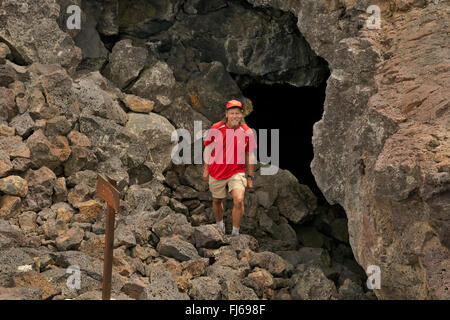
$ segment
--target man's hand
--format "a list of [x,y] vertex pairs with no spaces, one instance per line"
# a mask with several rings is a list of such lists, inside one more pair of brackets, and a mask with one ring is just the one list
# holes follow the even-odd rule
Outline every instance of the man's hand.
[[203,171],[203,179],[204,181],[208,181],[209,179],[209,174],[208,169],[206,166]]
[[247,180],[247,190],[249,190],[253,188],[253,179],[250,177],[248,177]]

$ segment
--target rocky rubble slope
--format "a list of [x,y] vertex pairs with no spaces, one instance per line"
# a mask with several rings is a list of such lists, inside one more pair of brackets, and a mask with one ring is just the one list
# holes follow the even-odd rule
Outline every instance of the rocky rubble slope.
[[[4,77],[0,88],[4,103],[0,133],[0,253],[0,297],[4,299],[96,299],[101,296],[102,264],[104,244],[105,204],[96,193],[97,173],[104,174],[116,180],[121,195],[120,210],[117,214],[114,245],[113,298],[118,299],[306,299],[374,298],[370,293],[365,294],[363,288],[364,274],[352,260],[344,218],[331,208],[318,206],[315,196],[288,171],[282,170],[275,176],[261,176],[257,165],[256,189],[246,196],[246,215],[241,228],[243,235],[236,237],[224,236],[215,227],[208,185],[201,180],[202,165],[172,165],[169,153],[174,145],[170,137],[175,127],[163,116],[150,112],[153,101],[123,93],[97,71],[73,79],[62,66],[35,63],[24,68],[6,59],[1,66],[10,71],[10,77]],[[72,268],[80,268],[81,280],[79,290],[68,286]],[[230,229],[232,200],[226,202],[226,225]],[[325,233],[320,233],[313,227],[304,227],[305,220]],[[337,243],[338,248],[331,258],[330,251]],[[195,117],[195,111],[182,116]],[[10,49],[1,44],[5,54]]]
[[[172,165],[171,152],[175,144],[170,137],[176,128],[185,128],[194,136],[193,120],[202,121],[203,132],[221,115],[220,109],[209,109],[218,101],[242,95],[236,82],[227,74],[240,67],[243,75],[258,77],[268,73],[267,82],[287,77],[297,84],[307,84],[321,76],[319,63],[302,39],[287,32],[282,39],[275,37],[280,21],[272,21],[275,31],[261,23],[261,15],[233,2],[227,7],[233,21],[240,14],[248,15],[263,33],[275,32],[266,46],[274,46],[274,51],[259,50],[243,66],[239,57],[207,63],[192,58],[183,62],[189,50],[199,56],[202,50],[197,34],[186,40],[194,42],[187,52],[178,52],[181,41],[175,42],[170,52],[143,45],[133,35],[142,36],[143,29],[129,18],[137,15],[132,6],[118,17],[114,12],[113,1],[99,5],[89,1],[82,3],[84,29],[77,31],[65,29],[65,2],[27,0],[20,4],[10,1],[2,1],[0,41],[0,295],[3,299],[97,299],[101,297],[102,264],[104,244],[105,204],[95,193],[97,174],[105,174],[116,180],[121,196],[120,209],[116,217],[112,290],[115,299],[371,299],[375,297],[363,287],[365,275],[353,260],[348,241],[345,216],[336,208],[318,206],[315,196],[288,171],[282,170],[275,176],[260,176],[257,166],[256,189],[246,196],[246,215],[241,228],[243,235],[236,237],[224,236],[215,228],[208,186],[201,179],[201,165]],[[173,25],[169,37],[179,35],[197,19],[193,8],[203,8],[199,3],[187,1],[184,8],[188,16]],[[292,44],[292,51],[302,47],[308,60],[302,61],[287,52],[285,60],[271,60],[285,39]],[[118,35],[117,18],[127,37],[115,41],[107,55],[108,36]],[[77,288],[70,285],[72,270],[79,270],[81,283]],[[250,36],[237,29],[227,31],[230,36],[239,34],[241,44]],[[231,226],[231,200],[226,200],[227,229]],[[248,45],[258,47],[265,38],[256,38]],[[287,73],[274,73],[263,68],[292,70]],[[251,102],[245,99],[247,112],[251,112]],[[208,8],[214,21],[216,8]],[[250,60],[264,57],[265,63]],[[219,42],[232,46],[227,38]]]

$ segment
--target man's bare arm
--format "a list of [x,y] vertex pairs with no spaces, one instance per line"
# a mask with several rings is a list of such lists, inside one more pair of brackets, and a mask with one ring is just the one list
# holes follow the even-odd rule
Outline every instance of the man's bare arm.
[[204,168],[206,169],[208,168],[209,160],[211,155],[212,147],[213,149],[213,144],[209,144],[209,145],[205,147],[204,152],[203,158],[204,162]]
[[205,147],[204,152],[203,158],[204,160],[203,181],[208,181],[209,172],[208,169],[209,160],[211,155],[211,151],[213,147],[213,144],[209,144],[209,145]]
[[246,152],[245,155],[245,160],[247,168],[248,175],[253,175],[254,171],[254,167],[255,159],[254,152]]

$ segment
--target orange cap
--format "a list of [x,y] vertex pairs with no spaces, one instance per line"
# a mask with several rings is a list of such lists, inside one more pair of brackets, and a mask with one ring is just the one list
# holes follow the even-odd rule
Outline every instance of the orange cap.
[[231,109],[229,108],[237,107],[243,109],[242,104],[240,101],[236,100],[231,100],[227,102],[226,109]]

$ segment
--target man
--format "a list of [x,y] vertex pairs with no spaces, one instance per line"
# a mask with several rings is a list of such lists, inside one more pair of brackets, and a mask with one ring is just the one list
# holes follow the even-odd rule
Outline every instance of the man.
[[[209,187],[212,194],[213,200],[212,204],[217,224],[220,230],[225,234],[225,227],[223,221],[224,206],[222,200],[227,196],[226,187],[233,198],[232,220],[233,224],[232,235],[239,235],[239,229],[241,220],[244,213],[244,196],[246,189],[251,189],[253,186],[255,156],[253,151],[257,147],[253,132],[246,124],[243,117],[243,111],[242,102],[235,100],[231,100],[227,102],[225,116],[222,120],[216,123],[212,126],[204,143],[205,147],[204,158],[204,166],[203,179],[209,182]],[[248,174],[247,179],[245,176],[246,166],[248,166]]]

